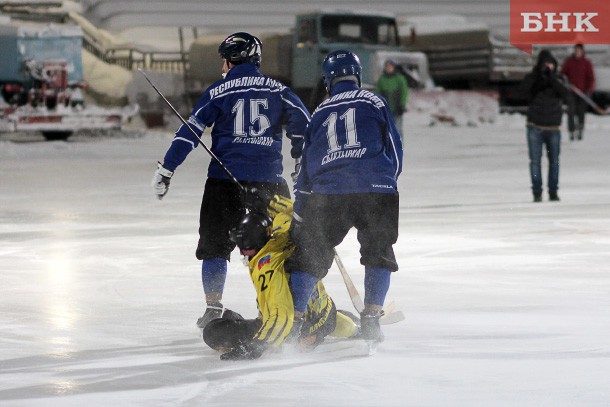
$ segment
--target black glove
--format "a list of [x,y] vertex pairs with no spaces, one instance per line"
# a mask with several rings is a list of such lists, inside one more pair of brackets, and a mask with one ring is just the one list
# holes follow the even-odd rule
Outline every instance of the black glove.
[[243,203],[246,208],[252,211],[256,211],[266,213],[269,203],[273,197],[270,193],[260,190],[254,187],[243,187],[240,192],[240,196]]
[[226,361],[249,360],[257,359],[263,354],[265,349],[265,345],[261,341],[257,340],[251,340],[253,341],[239,345],[229,352],[225,353],[220,356],[220,359]]
[[540,79],[546,82],[557,79],[557,74],[554,69],[550,67],[546,64],[544,64],[540,66]]
[[289,235],[291,239],[295,244],[298,243],[300,238],[302,234],[302,222],[296,213],[294,213],[292,218],[289,230]]
[[302,236],[302,232],[303,228],[302,224],[303,220],[301,215],[305,210],[309,198],[309,194],[299,192],[297,198],[293,207],[293,214],[291,223],[289,231],[289,234],[293,242],[298,245]]
[[291,176],[293,183],[296,183],[297,179],[301,166],[301,158],[296,158],[295,161],[295,168],[294,172],[291,173]]
[[154,194],[159,198],[157,199],[161,199],[167,194],[169,187],[171,178],[173,174],[173,171],[168,170],[158,161],[158,167],[154,174],[152,181],[152,185]]

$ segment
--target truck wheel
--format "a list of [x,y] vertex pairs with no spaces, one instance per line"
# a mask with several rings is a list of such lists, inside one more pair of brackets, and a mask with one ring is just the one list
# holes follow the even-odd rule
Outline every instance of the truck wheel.
[[49,131],[45,132],[42,132],[42,134],[47,141],[51,141],[66,140],[72,135],[72,131]]

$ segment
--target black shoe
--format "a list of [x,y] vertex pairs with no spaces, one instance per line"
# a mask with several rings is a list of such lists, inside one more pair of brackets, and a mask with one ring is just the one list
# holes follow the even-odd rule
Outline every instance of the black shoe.
[[552,201],[560,201],[560,199],[556,191],[554,191],[549,193],[549,200]]
[[198,328],[203,329],[208,323],[214,319],[221,318],[224,310],[222,303],[213,303],[208,305],[202,317],[199,318],[196,323]]
[[362,312],[360,320],[361,326],[361,334],[363,339],[367,341],[381,342],[384,340],[384,336],[381,330],[379,320],[383,314],[383,312],[378,312],[374,314]]
[[570,141],[574,141],[575,139],[575,132],[570,132]]
[[542,202],[542,194],[540,193],[534,193],[533,202]]

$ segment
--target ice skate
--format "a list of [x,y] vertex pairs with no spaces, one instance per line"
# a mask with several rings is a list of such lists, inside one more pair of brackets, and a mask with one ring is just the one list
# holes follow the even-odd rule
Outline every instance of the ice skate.
[[208,323],[214,319],[222,317],[223,311],[224,309],[222,303],[215,303],[207,306],[207,307],[202,317],[199,318],[196,323],[198,328],[203,329]]

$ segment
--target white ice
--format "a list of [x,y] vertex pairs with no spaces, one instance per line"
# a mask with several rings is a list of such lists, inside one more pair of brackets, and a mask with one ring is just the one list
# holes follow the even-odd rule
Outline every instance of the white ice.
[[[194,323],[203,311],[200,264],[194,257],[200,202],[209,157],[199,147],[175,173],[168,196],[160,202],[152,194],[150,179],[171,140],[173,131],[149,131],[142,135],[78,136],[68,142],[0,141],[0,406],[11,406],[465,406],[608,406],[610,397],[610,118],[589,116],[583,142],[562,141],[559,202],[531,203],[524,117],[499,115],[494,123],[429,126],[429,114],[414,109],[405,116],[405,170],[400,179],[401,206],[400,237],[395,249],[401,269],[393,277],[387,301],[395,301],[407,320],[384,328],[386,338],[374,356],[365,356],[364,344],[358,341],[324,344],[311,354],[266,355],[258,361],[220,362],[218,354],[204,346]],[[256,316],[254,289],[235,251],[226,286],[225,305],[250,317]],[[361,291],[363,275],[355,234],[351,234],[337,249]],[[337,270],[333,267],[325,280],[329,291],[341,308],[353,308]]]

